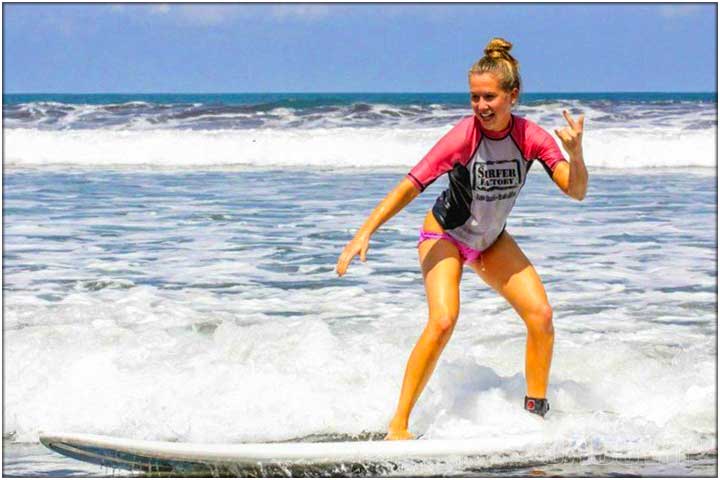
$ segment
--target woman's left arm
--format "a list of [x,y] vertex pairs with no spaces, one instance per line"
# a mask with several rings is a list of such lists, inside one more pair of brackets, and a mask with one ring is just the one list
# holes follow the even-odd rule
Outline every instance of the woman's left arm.
[[562,112],[569,126],[559,130],[555,129],[555,133],[561,141],[565,150],[569,156],[569,162],[559,162],[554,171],[552,178],[559,188],[569,196],[577,200],[583,200],[586,194],[588,181],[588,174],[585,166],[582,147],[582,138],[584,123],[584,115],[580,115],[576,122],[566,110]]

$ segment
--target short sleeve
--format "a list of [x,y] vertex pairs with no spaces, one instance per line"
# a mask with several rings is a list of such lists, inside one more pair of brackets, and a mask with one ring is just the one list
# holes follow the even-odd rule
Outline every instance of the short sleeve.
[[544,163],[549,168],[551,172],[554,172],[556,166],[561,162],[566,161],[560,149],[552,136],[546,131],[538,126],[535,126],[533,134],[534,138],[534,145],[532,159],[537,159]]
[[419,163],[406,175],[421,192],[442,175],[451,170],[457,162],[466,164],[473,150],[474,138],[476,137],[474,117],[470,116],[463,119],[438,141]]

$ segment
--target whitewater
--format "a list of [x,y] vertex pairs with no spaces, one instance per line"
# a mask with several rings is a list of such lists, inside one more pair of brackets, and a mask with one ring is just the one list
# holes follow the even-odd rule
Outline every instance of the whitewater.
[[[471,113],[464,94],[410,94],[280,95],[268,98],[258,94],[241,96],[130,96],[38,96],[7,95],[3,106],[5,134],[5,167],[40,167],[47,166],[157,168],[269,167],[360,168],[412,167],[458,120]],[[514,113],[531,119],[549,131],[564,126],[563,109],[586,115],[585,150],[588,166],[617,169],[690,167],[711,168],[716,167],[717,101],[711,94],[667,94],[656,97],[639,94],[571,94],[557,98],[558,94],[527,94]]]
[[[255,106],[228,104],[209,115],[207,103],[105,102],[78,105],[36,100],[5,105],[4,230],[4,435],[7,473],[59,472],[55,458],[38,456],[37,439],[40,431],[73,431],[142,439],[222,443],[334,438],[379,438],[393,413],[407,359],[428,315],[415,245],[424,214],[447,183],[441,178],[373,236],[367,264],[355,261],[342,279],[333,272],[337,257],[368,213],[465,110],[432,97],[425,103],[358,103],[355,99],[297,106],[286,103]],[[588,113],[585,155],[591,176],[587,198],[579,203],[564,196],[541,169],[532,171],[506,226],[543,278],[555,316],[556,342],[548,395],[552,410],[544,421],[523,411],[525,327],[512,309],[468,269],[462,278],[462,309],[456,330],[411,418],[410,430],[428,439],[497,438],[496,453],[451,465],[414,465],[407,475],[452,475],[563,465],[561,474],[607,474],[597,462],[653,462],[664,469],[622,468],[621,472],[704,473],[690,459],[703,458],[716,465],[717,252],[716,103],[695,100],[617,101],[548,99],[524,106],[523,114],[549,129],[565,105]],[[262,124],[218,118],[249,114],[277,117]],[[521,452],[502,448],[521,440],[528,444]],[[43,102],[79,115],[51,113]],[[627,116],[638,119],[637,128],[625,128]],[[308,120],[322,110],[329,118]]]

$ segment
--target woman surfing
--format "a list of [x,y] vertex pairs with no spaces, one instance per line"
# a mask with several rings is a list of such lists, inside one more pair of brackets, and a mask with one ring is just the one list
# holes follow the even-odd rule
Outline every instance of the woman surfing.
[[539,162],[565,194],[577,200],[585,198],[588,178],[582,151],[583,114],[575,121],[567,111],[562,111],[568,126],[554,130],[570,159],[565,159],[551,135],[531,121],[512,114],[521,86],[517,60],[510,53],[513,44],[495,37],[486,46],[483,57],[470,68],[468,76],[472,115],[464,118],[450,130],[377,206],[339,256],[336,271],[342,277],[355,255],[365,262],[371,236],[382,225],[400,211],[441,175],[448,174],[449,186],[438,198],[426,216],[419,237],[418,250],[429,310],[428,321],[408,360],[396,411],[389,425],[386,440],[414,439],[408,428],[410,413],[431,375],[441,353],[451,336],[458,317],[460,304],[459,289],[463,267],[467,265],[514,308],[527,327],[525,370],[527,389],[524,408],[543,417],[550,408],[546,396],[554,341],[553,314],[542,281],[531,263],[505,228],[506,220],[526,179],[529,169],[535,161]]

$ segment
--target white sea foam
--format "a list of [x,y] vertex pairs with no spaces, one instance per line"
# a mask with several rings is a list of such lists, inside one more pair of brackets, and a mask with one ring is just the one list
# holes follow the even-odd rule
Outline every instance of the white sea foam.
[[[311,292],[265,292],[277,300],[231,299],[195,292],[191,299],[171,298],[152,289],[138,287],[125,294],[106,295],[102,301],[86,293],[76,293],[57,305],[34,306],[22,314],[18,300],[10,296],[12,311],[6,320],[6,431],[16,431],[18,440],[34,441],[38,429],[88,431],[128,437],[203,442],[232,442],[278,440],[318,433],[383,431],[397,396],[403,366],[415,336],[402,333],[421,329],[421,309],[414,320],[404,307],[377,312],[370,305],[389,306],[387,295],[348,288],[326,288]],[[431,438],[498,438],[498,462],[505,454],[501,444],[513,438],[537,438],[525,452],[526,458],[536,459],[607,454],[630,458],[674,456],[715,449],[714,385],[713,338],[678,337],[676,330],[646,330],[647,348],[630,334],[621,342],[609,335],[573,334],[566,330],[580,319],[570,316],[557,320],[559,335],[549,394],[554,410],[544,423],[519,409],[525,389],[522,367],[524,347],[522,328],[509,310],[496,314],[497,302],[488,299],[466,302],[463,328],[456,334],[414,415],[412,428]],[[373,326],[370,331],[332,328],[340,319],[371,313],[394,329]],[[671,334],[680,345],[696,345],[683,352],[670,348],[668,356],[652,341]],[[270,315],[273,306],[298,310],[298,321],[277,320]],[[414,295],[408,296],[409,304],[421,301]]]
[[[17,441],[36,441],[39,430],[71,430],[148,439],[212,442],[285,440],[311,434],[384,431],[395,407],[406,360],[425,322],[426,305],[414,247],[421,218],[443,185],[438,182],[374,236],[367,263],[354,262],[345,278],[338,280],[332,270],[342,246],[398,176],[293,172],[139,173],[88,171],[81,174],[8,172],[5,179],[4,352],[4,433],[14,432]],[[714,182],[705,175],[594,175],[589,197],[582,204],[563,198],[540,170],[533,172],[507,226],[543,277],[555,312],[556,340],[549,394],[552,410],[544,422],[523,411],[525,328],[513,310],[469,271],[463,276],[461,317],[451,340],[411,419],[411,430],[431,438],[496,438],[499,450],[485,461],[496,466],[521,459],[503,448],[506,441],[527,440],[523,462],[601,455],[663,459],[716,449],[716,255]]]
[[[184,130],[56,130],[10,129],[5,131],[5,165],[9,167],[55,167],[65,165],[80,167],[108,167],[193,168],[235,166],[268,167],[310,167],[340,169],[391,167],[409,168],[416,164],[452,125],[440,127],[403,129],[387,128],[264,129],[192,131]],[[606,128],[595,131],[589,127],[584,138],[585,156],[588,166],[614,169],[668,167],[715,167],[717,163],[715,146],[717,129],[685,130],[669,127],[664,129],[633,129]]]

